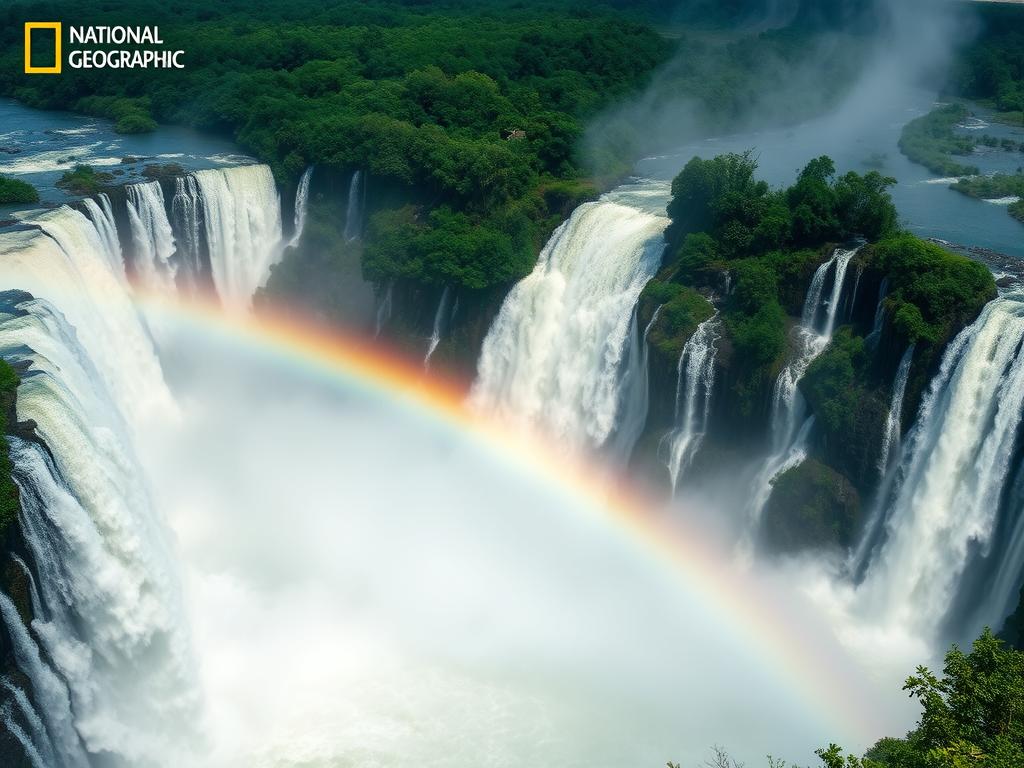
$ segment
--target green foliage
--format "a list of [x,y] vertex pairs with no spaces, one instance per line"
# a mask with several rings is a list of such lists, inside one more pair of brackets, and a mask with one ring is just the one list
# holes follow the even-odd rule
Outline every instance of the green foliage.
[[992,4],[992,7],[984,7],[977,12],[982,21],[981,29],[974,42],[959,55],[947,88],[952,94],[974,100],[984,100],[1003,113],[1007,120],[1019,125],[1024,121],[1024,30],[1024,14],[1019,7]]
[[858,404],[863,396],[863,381],[868,359],[862,338],[853,334],[850,328],[844,327],[835,333],[828,349],[812,362],[801,384],[801,389],[811,404],[814,413],[828,432],[835,434],[852,434],[858,414]]
[[949,252],[935,244],[921,240],[906,232],[880,241],[874,248],[878,266],[889,276],[890,288],[886,304],[894,319],[894,328],[906,343],[924,340],[936,343],[944,342],[957,330],[972,320],[996,294],[994,280],[989,270],[982,264]]
[[376,212],[369,220],[367,244],[364,259],[364,274],[371,280],[382,281],[396,277],[427,283],[458,284],[473,289],[482,289],[494,283],[511,281],[530,269],[535,259],[532,248],[531,225],[528,218],[514,209],[503,210],[488,218],[478,219],[445,206],[422,216],[412,205],[399,209]]
[[104,187],[112,182],[114,178],[110,173],[96,171],[92,166],[79,164],[71,171],[65,172],[55,184],[72,194],[81,195],[94,195],[101,191]]
[[969,110],[961,104],[951,104],[936,109],[926,115],[912,121],[904,127],[899,143],[900,150],[912,161],[922,165],[940,176],[963,176],[976,175],[980,172],[976,166],[966,165],[954,160],[952,156],[966,156],[973,152],[975,142],[972,138],[956,135],[953,128],[969,116]]
[[[855,235],[874,239],[894,231],[897,223],[896,210],[887,189],[896,181],[873,171],[863,176],[852,172],[836,180],[834,162],[825,156],[814,159],[802,170],[793,186],[785,190],[773,191],[765,182],[756,179],[757,162],[750,151],[742,154],[726,154],[707,160],[694,157],[674,179],[668,213],[672,221],[666,235],[677,259],[693,256],[679,251],[688,244],[687,236],[702,232],[714,241],[716,257],[727,261],[786,248],[819,247],[825,243],[841,241]],[[690,250],[699,245],[699,252],[707,257],[710,251],[705,244],[690,243]],[[706,266],[713,258],[704,258],[696,267]]]
[[[637,89],[670,52],[671,44],[646,25],[609,8],[585,9],[567,3],[459,0],[442,3],[415,3],[398,0],[347,0],[326,4],[314,0],[268,3],[228,0],[215,4],[186,0],[167,5],[141,0],[83,0],[74,4],[6,3],[0,13],[0,92],[37,107],[74,109],[111,118],[120,133],[151,131],[157,120],[227,134],[272,167],[278,179],[296,178],[309,163],[344,174],[361,167],[388,191],[391,214],[379,217],[367,236],[380,236],[384,221],[404,222],[402,229],[374,243],[366,272],[381,280],[405,277],[431,283],[450,282],[468,288],[494,286],[522,276],[533,265],[538,239],[567,202],[591,194],[576,153],[584,122],[613,100]],[[186,49],[185,70],[66,70],[59,78],[30,77],[20,73],[21,21],[44,15],[72,24],[157,24],[167,45]],[[506,141],[501,134],[506,128],[525,131],[524,139]],[[420,214],[413,228],[401,210],[413,205]]]
[[768,545],[778,552],[795,552],[811,548],[847,546],[852,542],[860,516],[860,499],[858,493],[847,478],[833,469],[812,458],[788,470],[775,480],[771,496],[765,508],[763,530]]
[[7,442],[4,438],[10,426],[8,422],[8,413],[13,412],[14,400],[19,382],[19,377],[12,367],[4,361],[0,359],[0,534],[17,519],[20,508],[18,489],[11,476],[13,469]]
[[649,344],[660,354],[671,360],[678,359],[686,343],[696,330],[697,326],[714,314],[714,309],[708,300],[693,289],[680,284],[655,279],[650,281],[645,288],[641,298],[642,304],[660,307],[656,322],[650,327],[647,338]]
[[[863,768],[1016,768],[1024,763],[1024,653],[1010,648],[986,629],[967,654],[956,645],[947,653],[941,677],[923,666],[905,681],[904,689],[921,702],[923,710],[918,726],[903,739],[887,738],[880,741],[865,755]],[[843,753],[833,745],[829,751],[830,759],[839,759]],[[824,760],[828,768],[845,764]]]
[[995,199],[1013,196],[1024,197],[1024,174],[995,174],[991,176],[980,176],[961,179],[950,187],[955,190],[969,196],[981,199]]
[[1016,219],[1024,223],[1024,172],[1015,174],[995,174],[991,176],[979,176],[961,179],[951,186],[952,189],[972,197],[983,199],[995,199],[1015,196],[1023,198],[1007,206],[1008,213]]
[[39,195],[35,188],[26,182],[15,179],[8,178],[0,175],[0,204],[34,203],[39,201]]

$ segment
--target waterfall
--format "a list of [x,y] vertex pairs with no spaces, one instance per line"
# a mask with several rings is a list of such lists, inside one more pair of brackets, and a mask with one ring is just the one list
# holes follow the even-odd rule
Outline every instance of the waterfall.
[[[127,288],[110,264],[109,244],[89,217],[64,206],[31,220],[40,230],[0,234],[4,284],[26,290],[0,292],[0,358],[29,367],[19,388],[17,417],[33,421],[46,447],[9,437],[14,479],[21,493],[20,528],[38,574],[31,587],[35,618],[27,629],[3,597],[0,601],[5,626],[18,645],[18,667],[28,676],[59,767],[90,765],[85,753],[105,753],[126,764],[168,765],[190,763],[184,744],[195,739],[198,699],[178,585],[160,515],[153,506],[134,446],[153,426],[177,419],[177,409],[166,386],[149,336],[130,301]],[[47,745],[34,738],[35,751],[43,755]]]
[[171,207],[171,217],[178,233],[179,252],[181,256],[180,262],[194,287],[203,272],[201,252],[201,198],[198,183],[193,175],[175,178],[175,191]]
[[633,311],[641,290],[659,267],[664,245],[663,232],[668,220],[641,208],[639,192],[628,186],[597,201],[579,206],[547,243],[533,272],[518,283],[508,295],[484,342],[471,399],[474,406],[498,414],[510,421],[549,432],[568,447],[603,447],[616,430],[621,412],[620,390],[634,326]]
[[383,296],[378,305],[376,315],[374,338],[379,338],[385,324],[391,318],[393,303],[393,282],[389,282],[386,288]]
[[[800,442],[808,439],[811,419],[804,419],[805,405],[798,386],[810,365],[826,348],[831,339],[840,305],[847,267],[860,248],[851,250],[837,249],[830,258],[817,269],[808,288],[802,313],[801,324],[794,329],[793,336],[797,351],[778,376],[772,393],[772,452],[764,462],[754,481],[754,491],[746,514],[754,525],[758,523],[776,478],[783,472],[792,467],[796,456],[801,462],[806,452]],[[821,301],[828,274],[834,275],[828,299]],[[824,313],[823,324],[818,319],[823,309]]]
[[707,429],[714,381],[716,348],[720,327],[717,313],[700,324],[683,349],[678,362],[675,410],[676,427],[668,436],[669,451],[668,466],[673,493],[676,492],[679,478],[689,465],[699,449]]
[[[988,555],[1009,477],[1024,405],[1024,294],[1012,294],[989,302],[976,322],[960,334],[948,347],[939,371],[926,396],[899,466],[900,481],[894,485],[885,522],[886,538],[869,564],[858,594],[862,610],[892,625],[928,633],[944,618],[973,551]],[[1008,595],[989,595],[990,614],[981,618],[987,623],[998,624]],[[1017,560],[1002,565],[1014,578],[1003,581],[1003,587],[1019,578],[1024,562],[1018,557],[1022,552],[1010,548]]]
[[227,308],[242,309],[249,307],[255,292],[265,284],[271,268],[281,257],[282,230],[279,198],[270,169],[263,164],[199,171],[194,174],[200,190],[205,220],[206,235],[214,284],[221,300]]
[[296,194],[294,216],[294,232],[289,244],[290,248],[298,245],[304,228],[307,212],[308,199],[310,182],[313,170],[313,166],[309,166],[302,175],[299,182]]
[[883,328],[885,316],[885,307],[884,303],[888,294],[889,278],[886,276],[881,282],[876,307],[872,331],[865,339],[866,344],[872,348],[877,346]]
[[605,452],[615,461],[623,465],[628,460],[645,427],[649,408],[648,334],[656,321],[661,307],[656,310],[645,330],[641,335],[637,318],[638,306],[635,305],[630,323],[628,337],[628,347],[619,385],[618,419],[614,430],[606,442]]
[[445,322],[445,316],[447,312],[450,298],[450,286],[445,286],[437,309],[435,314],[431,336],[429,340],[427,349],[423,364],[425,370],[429,370],[431,358],[436,350],[441,340]]
[[158,180],[145,183],[126,185],[127,207],[134,250],[133,266],[136,278],[147,289],[172,294],[175,289],[175,277],[176,269],[170,260],[175,252],[175,243],[170,223],[167,216],[163,193]]
[[356,170],[352,175],[349,188],[344,235],[347,241],[353,241],[359,239],[362,233],[363,199],[366,190],[362,182],[362,170]]
[[901,437],[902,413],[902,406],[914,352],[914,345],[910,344],[899,364],[893,386],[893,393],[886,424],[878,465],[879,472],[884,477],[888,470],[891,456],[898,450]]
[[[804,407],[797,385],[814,359],[824,351],[830,341],[837,313],[847,266],[856,251],[847,251],[839,249],[817,269],[806,294],[801,323],[794,331],[797,353],[780,373],[773,391],[772,421],[776,456],[780,453],[787,451],[801,421]],[[826,277],[830,272],[834,275],[833,284],[825,308],[825,320],[821,333],[817,332],[817,318],[822,308],[822,295]]]
[[124,277],[124,263],[116,226],[109,197],[104,193],[100,193],[98,197],[99,203],[91,198],[85,198],[82,202],[88,216],[102,239],[104,247],[104,255],[108,257],[111,268],[118,277]]

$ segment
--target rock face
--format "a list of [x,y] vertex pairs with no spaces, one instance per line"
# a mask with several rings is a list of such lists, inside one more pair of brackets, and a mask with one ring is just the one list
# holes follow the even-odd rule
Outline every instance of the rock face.
[[783,473],[776,481],[772,494],[764,511],[762,531],[764,540],[774,551],[789,553],[807,549],[836,545],[846,547],[852,544],[860,520],[861,504],[858,492],[844,475],[812,458]]

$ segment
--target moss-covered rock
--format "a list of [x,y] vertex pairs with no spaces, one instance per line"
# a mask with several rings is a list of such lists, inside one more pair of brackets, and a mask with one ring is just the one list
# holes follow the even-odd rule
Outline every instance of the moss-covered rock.
[[641,308],[638,320],[646,329],[653,318],[655,323],[650,326],[647,336],[648,343],[652,352],[670,360],[678,360],[683,348],[700,324],[712,316],[715,310],[710,302],[695,289],[680,284],[654,279],[647,284],[641,297]]
[[814,548],[845,547],[851,544],[860,521],[861,507],[860,496],[848,479],[838,472],[814,459],[808,459],[800,465],[787,471],[775,481],[772,493],[764,512],[763,535],[768,546],[777,551],[791,553]]

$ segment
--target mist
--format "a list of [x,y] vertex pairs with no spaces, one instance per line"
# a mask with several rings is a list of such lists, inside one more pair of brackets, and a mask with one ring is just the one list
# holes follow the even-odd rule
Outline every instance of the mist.
[[[683,30],[675,56],[655,76],[644,93],[602,114],[588,126],[584,150],[592,168],[607,173],[617,159],[664,153],[698,138],[785,127],[813,119],[837,146],[880,119],[891,119],[891,112],[917,90],[938,93],[945,84],[952,57],[978,30],[974,11],[967,3],[950,0],[846,0],[834,3],[779,2],[760,5],[720,32]],[[802,152],[799,142],[792,142],[792,152]]]
[[[160,317],[155,324],[167,330],[160,354],[182,414],[180,424],[148,435],[140,452],[176,541],[203,709],[198,764],[215,766],[372,764],[385,766],[660,765],[671,759],[696,765],[716,743],[753,765],[767,752],[810,763],[814,747],[836,740],[863,748],[881,734],[879,722],[911,723],[903,697],[877,698],[894,681],[869,674],[842,650],[809,601],[767,572],[734,573],[727,549],[706,555],[736,577],[737,591],[779,607],[774,619],[795,653],[816,656],[849,707],[812,699],[778,661],[763,626],[737,633],[735,618],[709,601],[704,589],[608,520],[608,511],[541,477],[504,451],[388,394],[351,381],[315,377],[262,350]],[[714,547],[712,536],[688,526],[680,534]]]

